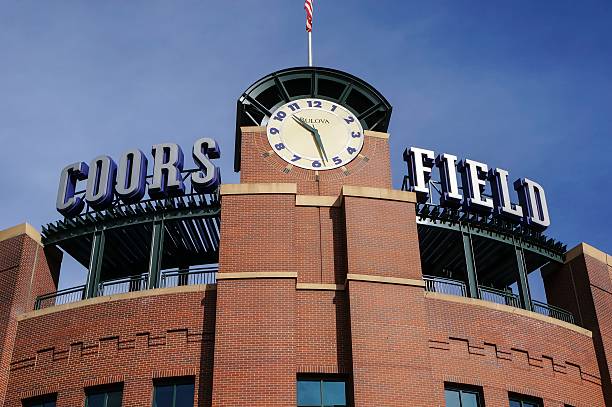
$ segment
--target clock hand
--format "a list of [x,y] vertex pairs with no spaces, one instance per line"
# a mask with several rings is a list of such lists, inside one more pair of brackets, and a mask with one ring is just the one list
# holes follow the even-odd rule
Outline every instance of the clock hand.
[[314,130],[313,134],[322,153],[322,155],[325,161],[328,161],[328,158],[324,149],[320,134],[316,128],[314,128]]
[[292,118],[302,126],[310,132],[314,132],[316,129],[308,124],[302,119],[297,117],[294,115],[292,115]]
[[316,128],[307,124],[303,119],[299,118],[294,115],[290,116],[304,128],[308,130],[313,136],[318,150],[321,157],[324,161],[328,161],[320,136]]

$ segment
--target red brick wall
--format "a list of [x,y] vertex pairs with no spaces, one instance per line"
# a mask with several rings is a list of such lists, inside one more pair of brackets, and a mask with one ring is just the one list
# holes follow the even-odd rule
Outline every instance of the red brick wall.
[[223,280],[218,283],[218,298],[214,364],[213,407],[227,406],[295,406],[296,326],[296,295],[294,279],[250,279],[248,280]]
[[426,298],[426,323],[429,328],[428,345],[429,349],[428,362],[432,367],[436,393],[440,404],[444,381],[472,384],[484,387],[487,406],[508,406],[508,391],[544,398],[546,406],[569,404],[575,406],[604,406],[599,371],[592,339],[588,336],[557,325],[504,311],[499,311],[488,308],[436,299]]
[[[571,293],[577,298],[574,308],[575,315],[579,315],[583,326],[593,331],[593,341],[597,354],[597,358],[607,403],[612,406],[612,385],[610,378],[612,367],[612,269],[605,263],[589,255],[581,254],[565,264],[562,273],[570,274],[574,288]],[[552,287],[546,291],[555,299],[561,297],[564,291],[562,287],[545,282]]]
[[424,300],[421,288],[400,285],[349,281],[350,315],[355,406],[392,406],[430,407],[438,404],[431,401],[440,400],[440,394],[434,394],[432,377],[427,347],[427,330]]
[[16,325],[15,316],[33,309],[36,296],[43,293],[55,291],[57,287],[58,268],[61,261],[61,252],[50,250],[44,251],[41,245],[27,235],[24,234],[0,241],[0,405],[2,405],[7,388],[9,373],[9,365],[15,339]]
[[169,294],[114,301],[79,307],[23,320],[18,323],[15,346],[10,367],[9,391],[4,406],[9,407],[21,406],[21,398],[58,391],[58,407],[84,406],[84,388],[103,383],[124,382],[123,406],[152,406],[153,378],[195,375],[197,406],[209,406],[211,397],[213,348],[214,342],[215,290]]
[[418,279],[422,278],[415,213],[415,205],[407,202],[400,202],[354,197],[345,197],[344,201],[346,224],[348,272],[355,274],[367,274],[390,277]]

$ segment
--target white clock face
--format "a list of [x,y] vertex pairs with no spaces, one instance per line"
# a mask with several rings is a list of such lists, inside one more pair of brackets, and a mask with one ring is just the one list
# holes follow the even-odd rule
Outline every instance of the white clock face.
[[303,168],[313,170],[325,170],[337,168],[347,164],[358,156],[363,146],[364,138],[363,130],[356,116],[345,108],[335,103],[318,99],[298,99],[281,106],[271,116],[267,124],[267,136],[272,149],[282,158],[290,164]]

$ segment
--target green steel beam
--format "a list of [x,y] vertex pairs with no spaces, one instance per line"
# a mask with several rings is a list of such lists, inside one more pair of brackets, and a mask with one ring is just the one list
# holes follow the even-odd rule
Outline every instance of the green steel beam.
[[532,305],[525,263],[523,249],[519,246],[515,246],[515,250],[519,276],[518,282],[519,293],[522,307],[528,311],[532,311]]
[[564,260],[564,255],[551,251],[519,238],[471,225],[467,223],[458,221],[452,221],[434,220],[417,215],[417,224],[447,229],[462,232],[468,229],[471,234],[513,245],[521,247],[523,249],[536,253],[556,262],[562,263]]
[[185,208],[161,209],[136,215],[116,216],[113,218],[109,216],[104,218],[99,217],[96,219],[88,215],[81,215],[83,222],[87,225],[64,226],[60,228],[52,224],[48,224],[42,240],[44,245],[54,245],[70,239],[77,238],[92,234],[97,230],[107,230],[148,223],[152,223],[156,218],[163,214],[164,219],[170,220],[177,219],[187,219],[199,217],[215,217],[220,215],[220,204],[215,206],[195,208]]
[[149,264],[148,277],[148,289],[158,288],[163,250],[164,226],[164,220],[162,219],[154,221],[153,226]]
[[84,294],[85,298],[91,298],[97,296],[97,288],[99,284],[103,258],[105,241],[105,235],[103,230],[99,230],[94,233],[92,241],[89,266],[88,271],[88,276]]
[[470,232],[468,231],[462,231],[462,235],[464,251],[467,274],[468,280],[469,296],[472,298],[478,298],[478,282],[475,262],[474,257],[473,249]]

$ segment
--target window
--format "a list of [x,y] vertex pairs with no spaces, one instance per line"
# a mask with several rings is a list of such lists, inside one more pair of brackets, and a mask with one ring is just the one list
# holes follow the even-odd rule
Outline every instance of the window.
[[543,407],[543,403],[542,399],[530,396],[527,396],[513,393],[509,393],[509,407]]
[[348,407],[345,379],[324,378],[298,378],[297,383],[297,407]]
[[471,386],[456,384],[445,383],[445,407],[484,407],[482,388],[475,386]]
[[85,390],[86,394],[86,398],[85,407],[121,407],[122,403],[123,387],[123,383],[89,388]]
[[47,395],[39,397],[32,398],[24,400],[22,402],[23,407],[56,407],[56,402],[57,394],[50,394],[52,395]]
[[160,380],[154,383],[153,407],[192,407],[194,403],[194,394],[195,386],[193,377],[185,377],[181,378],[176,378]]

